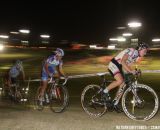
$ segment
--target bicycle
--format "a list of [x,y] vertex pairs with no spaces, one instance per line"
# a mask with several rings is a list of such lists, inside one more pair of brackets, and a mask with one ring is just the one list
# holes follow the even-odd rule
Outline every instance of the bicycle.
[[14,101],[15,103],[19,103],[23,104],[21,103],[25,104],[28,100],[29,83],[29,81],[27,87],[23,87],[22,89],[22,84],[20,84],[20,80],[18,80],[13,84],[8,84],[8,79],[4,77],[2,78],[1,79],[1,83],[0,81],[1,87],[0,86],[1,93],[1,97],[8,97],[12,100],[10,101]]
[[[44,108],[44,106],[49,104],[50,105],[50,109],[54,112],[56,113],[60,113],[64,111],[68,105],[69,101],[69,96],[68,91],[66,87],[66,84],[68,80],[68,78],[65,78],[63,83],[60,84],[60,83],[59,79],[55,79],[54,81],[52,77],[48,82],[48,86],[44,94],[43,100],[41,102],[40,96],[39,98],[41,88],[41,84],[37,91],[37,93],[35,97],[35,105],[37,110],[42,111]],[[63,79],[62,77],[61,79]]]
[[[119,96],[122,94],[121,101],[121,105],[124,112],[126,116],[133,120],[145,121],[149,120],[155,116],[158,110],[159,106],[159,100],[157,95],[155,91],[150,87],[146,85],[138,83],[138,79],[140,75],[140,69],[136,75],[129,74],[125,76],[125,85],[120,89],[119,90],[116,99],[117,99],[121,100]],[[82,92],[81,97],[81,104],[84,111],[89,115],[93,117],[99,117],[105,114],[105,112],[109,111],[113,111],[113,105],[112,100],[108,101],[104,100],[102,97],[102,92],[103,90],[106,86],[108,82],[105,77],[105,73],[100,73],[96,75],[103,77],[103,82],[100,86],[95,84],[87,85]]]

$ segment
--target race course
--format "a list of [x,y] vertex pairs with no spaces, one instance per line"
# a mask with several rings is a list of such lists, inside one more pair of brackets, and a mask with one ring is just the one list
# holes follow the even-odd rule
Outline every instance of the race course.
[[0,110],[0,119],[1,117],[0,124],[0,130],[115,130],[120,128],[118,127],[132,127],[130,126],[138,127],[136,126],[143,127],[147,127],[147,129],[151,129],[154,125],[158,127],[160,117],[160,113],[158,112],[156,116],[150,120],[145,122],[141,121],[134,121],[125,116],[125,114],[123,113],[109,112],[99,118],[92,118],[90,117],[83,111],[79,100],[76,101],[78,102],[74,103],[71,102],[67,110],[62,113],[56,114],[58,113],[54,113],[48,108],[46,108],[42,111],[38,111],[33,108],[35,107],[29,108],[28,108],[16,106],[1,105]]
[[[87,115],[83,110],[81,106],[80,100],[80,96],[83,89],[86,85],[91,84],[101,84],[102,79],[98,77],[90,77],[86,78],[80,78],[69,80],[67,84],[67,88],[69,92],[70,99],[68,108],[62,113],[57,114],[52,112],[49,108],[46,108],[42,111],[37,111],[34,106],[33,102],[36,91],[39,86],[39,82],[32,82],[29,92],[29,97],[31,102],[26,106],[20,105],[16,105],[0,98],[0,130],[106,130],[129,129],[144,129],[148,130],[153,129],[160,129],[160,112],[157,113],[151,120],[143,122],[144,121],[134,121],[130,119],[123,113],[109,112],[99,118],[92,118]],[[87,51],[82,50],[78,51],[73,51],[68,50],[66,57],[69,57],[64,60],[64,71],[69,75],[74,75],[102,72],[106,72],[106,62],[108,62],[115,52],[107,51],[105,50],[96,52],[98,51],[89,50],[90,53]],[[18,58],[23,60],[24,68],[26,73],[27,81],[28,77],[39,79],[40,77],[39,73],[40,73],[41,62],[44,57],[51,53],[44,50],[36,50],[36,51],[25,49],[12,49],[5,52],[1,57],[1,64],[0,68],[2,75],[5,71],[11,67],[12,63],[11,61]],[[143,63],[138,66],[143,70],[159,70],[159,51],[153,51],[147,58],[142,60]],[[158,73],[147,73],[143,74],[139,81],[141,83],[146,84],[154,89],[160,98],[159,80],[160,74]],[[113,80],[111,76],[107,76],[107,80]],[[111,96],[114,96],[116,89],[115,89]],[[30,52],[34,52],[34,54],[30,55]],[[13,53],[18,54],[13,56],[12,58]],[[27,84],[26,81],[25,85],[24,88]]]

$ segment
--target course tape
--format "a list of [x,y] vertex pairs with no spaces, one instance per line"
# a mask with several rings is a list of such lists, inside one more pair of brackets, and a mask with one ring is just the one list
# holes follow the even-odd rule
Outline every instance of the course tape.
[[[98,76],[102,76],[110,73],[108,72],[104,72],[100,73],[88,74],[77,75],[69,76],[68,77],[69,79],[82,78],[89,77]],[[142,73],[160,73],[160,70],[143,70]],[[41,79],[31,79],[28,81],[36,82],[37,81],[41,81]],[[29,80],[24,80],[27,81]]]

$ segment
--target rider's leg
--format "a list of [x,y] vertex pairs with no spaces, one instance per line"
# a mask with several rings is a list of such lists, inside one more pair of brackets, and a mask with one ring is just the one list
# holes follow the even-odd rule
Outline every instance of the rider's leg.
[[39,87],[41,87],[40,91],[40,95],[38,96],[43,97],[44,95],[44,93],[47,87],[48,82],[49,81],[46,80],[42,81],[42,85]]
[[104,89],[104,93],[108,92],[114,88],[121,85],[124,81],[124,79],[122,75],[120,74],[122,73],[117,73],[114,77],[116,81],[113,81],[111,84],[107,85],[109,86]]
[[40,98],[44,97],[44,93],[47,87],[48,81],[48,73],[47,75],[46,70],[45,72],[43,68],[41,75],[42,74],[41,80],[43,81],[41,82],[42,84],[40,87],[40,92],[39,97],[42,97]]
[[123,111],[118,105],[119,100],[122,95],[122,93],[118,92],[121,91],[122,91],[122,89],[124,86],[124,80],[123,76],[119,73],[117,74],[113,77],[117,80],[116,81],[112,82],[106,89],[110,88],[108,89],[110,90],[118,86],[120,86],[118,91],[117,94],[115,95],[121,94],[119,96],[115,96],[118,97],[117,100],[113,100],[113,107],[115,111],[119,113],[123,112]]

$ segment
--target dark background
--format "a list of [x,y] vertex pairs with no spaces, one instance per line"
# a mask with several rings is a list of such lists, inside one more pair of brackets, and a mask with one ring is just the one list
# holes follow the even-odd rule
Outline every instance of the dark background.
[[6,33],[13,30],[13,31],[17,30],[21,28],[26,28],[31,30],[33,37],[37,37],[41,33],[49,33],[54,39],[65,40],[63,39],[69,40],[85,42],[103,42],[110,37],[112,37],[114,33],[118,31],[115,27],[122,26],[126,26],[129,21],[134,20],[138,20],[143,23],[140,32],[141,38],[147,41],[151,41],[150,39],[159,35],[160,29],[160,11],[158,1],[150,0],[143,1],[139,0],[114,0],[102,2],[103,1],[98,0],[98,2],[88,1],[84,2],[76,1],[62,1],[56,0],[58,1],[47,2],[49,1],[19,1],[1,2],[0,6],[0,33]]

